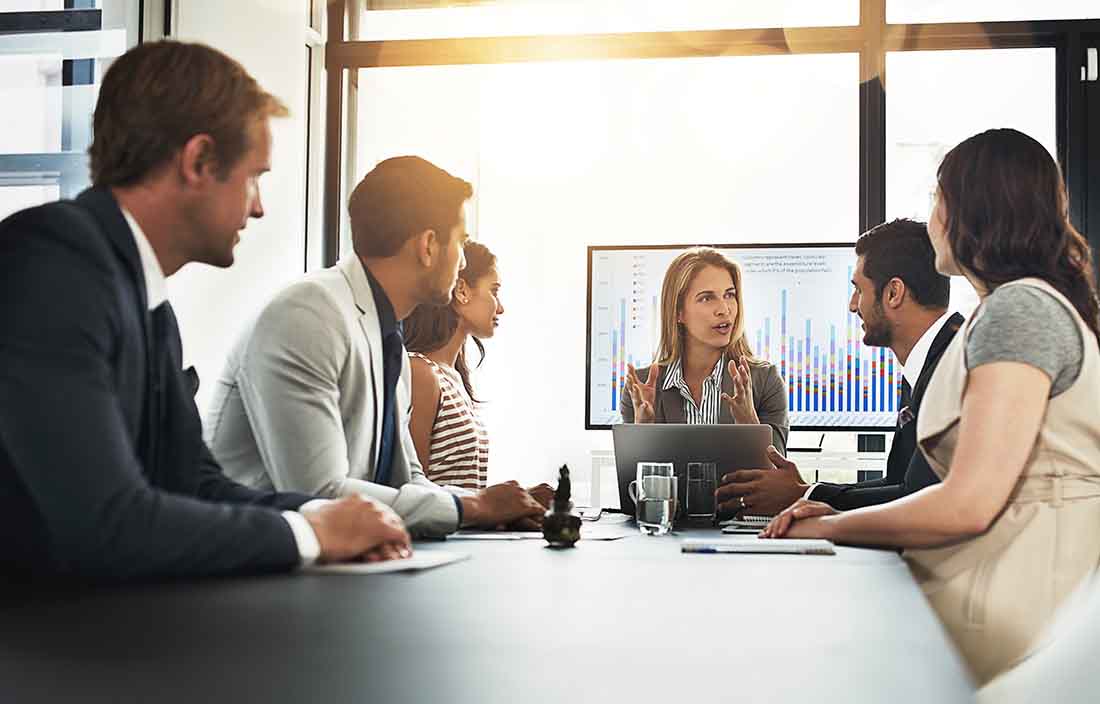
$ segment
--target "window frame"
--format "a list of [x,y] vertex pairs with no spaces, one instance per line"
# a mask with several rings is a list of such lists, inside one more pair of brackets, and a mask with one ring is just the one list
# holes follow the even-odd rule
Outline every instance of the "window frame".
[[[1091,36],[1094,47],[1100,34],[1100,19],[926,24],[886,24],[886,0],[861,0],[858,26],[707,30],[559,36],[555,35],[360,41],[357,28],[364,13],[364,0],[331,0],[327,9],[325,153],[322,264],[330,267],[339,256],[342,231],[348,229],[343,209],[355,175],[357,69],[381,67],[511,63],[554,60],[663,58],[852,52],[860,54],[859,197],[860,230],[864,231],[884,220],[886,211],[886,52],[1019,48],[1054,48],[1056,52],[1056,82],[1057,158],[1065,173],[1073,220],[1081,231],[1089,232],[1088,203],[1096,200],[1090,244],[1100,252],[1100,161],[1088,152],[1088,95],[1100,91],[1100,82],[1090,86],[1080,75]],[[1091,142],[1100,143],[1100,133]],[[1092,118],[1100,126],[1100,115]]]

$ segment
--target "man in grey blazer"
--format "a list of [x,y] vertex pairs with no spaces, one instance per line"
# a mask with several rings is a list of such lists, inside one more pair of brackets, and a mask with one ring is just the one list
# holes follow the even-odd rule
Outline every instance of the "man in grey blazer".
[[417,157],[397,157],[380,162],[359,184],[348,202],[354,249],[333,267],[308,275],[277,294],[245,329],[229,355],[204,424],[207,441],[228,475],[251,487],[301,491],[321,496],[365,495],[391,506],[416,536],[443,536],[466,524],[486,527],[541,519],[544,507],[514,481],[475,492],[434,485],[422,472],[408,428],[412,377],[401,337],[401,322],[420,304],[448,304],[461,266],[466,239],[464,205],[473,192],[470,184]]

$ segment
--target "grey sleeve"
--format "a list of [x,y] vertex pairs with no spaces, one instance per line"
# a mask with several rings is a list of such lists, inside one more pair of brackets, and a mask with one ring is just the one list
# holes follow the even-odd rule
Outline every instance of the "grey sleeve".
[[1051,397],[1057,396],[1071,386],[1080,373],[1083,359],[1083,341],[1075,317],[1050,293],[1032,286],[1014,285],[1000,288],[986,298],[980,315],[971,328],[966,349],[967,369],[971,370],[985,364],[1004,361],[1025,363],[1042,371],[1052,380]]
[[766,370],[765,384],[754,390],[754,401],[758,417],[761,423],[772,426],[773,443],[782,455],[786,455],[786,443],[789,432],[789,423],[786,384],[780,375],[777,367],[769,364]]

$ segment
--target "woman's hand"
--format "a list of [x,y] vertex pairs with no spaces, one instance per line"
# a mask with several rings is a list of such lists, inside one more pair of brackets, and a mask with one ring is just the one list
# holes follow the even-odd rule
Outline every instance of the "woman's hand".
[[727,405],[735,421],[739,424],[759,424],[759,418],[755,409],[752,383],[747,364],[743,358],[739,361],[729,360],[728,365],[728,371],[733,383],[733,394],[722,393],[722,399]]
[[633,403],[635,414],[634,423],[654,423],[655,415],[656,389],[658,364],[654,364],[650,366],[646,381],[642,384],[638,379],[636,371],[632,365],[628,365],[627,379],[626,383]]
[[822,521],[822,517],[838,514],[837,510],[825,503],[803,499],[800,499],[788,508],[779,513],[760,534],[760,538],[829,538],[828,531],[828,525]]

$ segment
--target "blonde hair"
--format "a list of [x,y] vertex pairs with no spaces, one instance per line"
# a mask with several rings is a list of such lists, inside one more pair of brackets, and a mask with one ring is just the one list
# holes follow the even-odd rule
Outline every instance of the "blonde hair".
[[708,266],[714,266],[729,271],[734,285],[737,308],[731,340],[725,351],[729,359],[743,359],[750,364],[762,363],[752,353],[744,331],[744,299],[740,266],[712,247],[695,247],[684,252],[675,258],[668,268],[663,279],[661,294],[661,335],[656,357],[658,365],[667,366],[681,359],[684,352],[684,330],[677,320],[682,309],[688,286],[698,273]]

